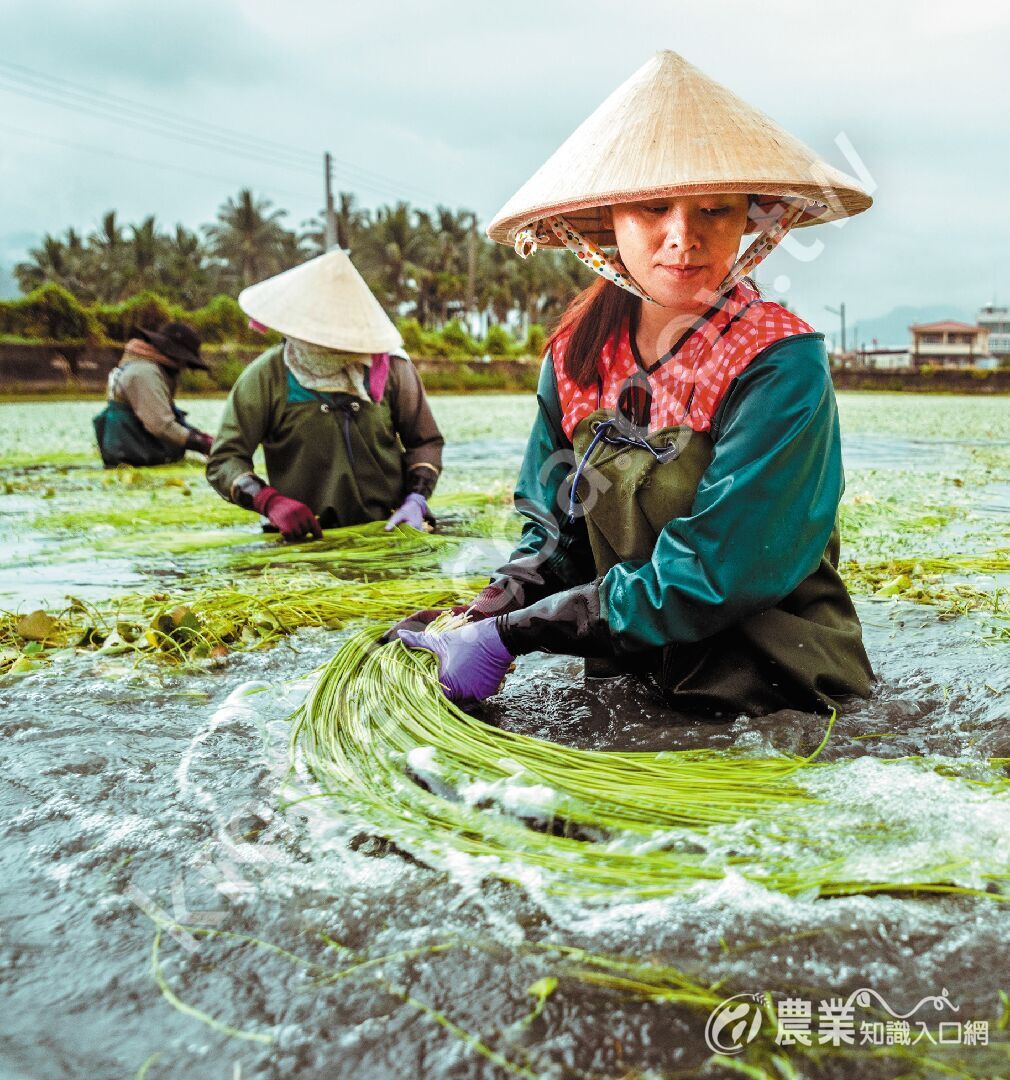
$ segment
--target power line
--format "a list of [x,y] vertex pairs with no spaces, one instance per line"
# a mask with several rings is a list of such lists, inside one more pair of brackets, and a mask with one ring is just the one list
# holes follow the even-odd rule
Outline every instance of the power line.
[[[317,168],[318,153],[258,135],[252,135],[221,125],[172,112],[159,107],[105,91],[100,91],[0,58],[0,68],[10,73],[7,77],[25,80],[35,84],[37,89],[78,98],[97,106],[127,111],[142,121],[163,123],[229,141],[239,140],[248,149],[280,156],[297,161],[313,170]],[[390,185],[399,190],[399,180],[335,157],[333,161],[346,170],[378,184]],[[437,198],[429,192],[424,194]]]
[[24,80],[36,84],[37,88],[81,98],[91,103],[139,114],[139,118],[183,126],[192,130],[202,130],[205,134],[229,139],[236,138],[261,152],[267,152],[301,159],[302,164],[313,165],[316,155],[301,148],[287,145],[258,136],[244,134],[210,122],[171,112],[154,105],[143,104],[123,96],[91,89],[62,78],[46,74],[0,58],[0,69],[5,69],[9,78]]
[[[0,92],[5,91],[87,115],[133,128],[162,137],[166,137],[204,149],[208,149],[253,160],[261,164],[306,174],[317,174],[318,167],[313,168],[305,164],[285,161],[238,146],[230,146],[210,138],[162,128],[156,124],[83,106],[72,101],[65,101],[48,93],[21,87],[13,87],[4,84],[5,77],[0,72]],[[392,197],[403,197],[402,189],[385,188],[382,193]],[[353,184],[362,183],[381,191],[384,186],[374,182],[354,179]]]
[[[123,125],[206,149],[246,157],[264,164],[296,171],[316,174],[318,154],[258,136],[253,136],[219,125],[174,113],[120,96],[98,91],[0,59],[0,90]],[[398,181],[335,157],[334,161],[350,184],[370,187],[388,196],[402,198],[404,185]]]
[[[160,170],[171,170],[205,179],[209,179],[244,187],[248,186],[248,178],[242,179],[191,169],[185,166],[111,151],[104,148],[68,141],[22,129],[0,122],[0,129],[10,133],[72,149],[101,155],[137,164],[154,167]],[[315,200],[319,194],[279,188],[271,184],[255,185],[272,194],[302,199]]]
[[234,144],[230,145],[222,140],[216,140],[209,136],[162,126],[156,122],[139,119],[106,106],[91,106],[62,96],[57,92],[10,84],[8,76],[0,72],[0,90],[76,112],[109,121],[159,136],[171,138],[204,149],[211,149],[245,157],[282,168],[303,172],[309,172],[309,166],[305,163],[269,156],[260,151]]

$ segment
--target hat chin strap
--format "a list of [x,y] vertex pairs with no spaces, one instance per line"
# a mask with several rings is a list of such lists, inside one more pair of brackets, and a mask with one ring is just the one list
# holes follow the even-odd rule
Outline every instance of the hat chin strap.
[[731,289],[753,271],[781,242],[794,224],[803,214],[810,205],[807,200],[797,199],[790,199],[791,205],[777,215],[762,215],[760,219],[766,221],[756,238],[738,258],[733,267],[715,292],[720,296]]
[[[591,270],[646,302],[656,303],[633,278],[617,254],[610,256],[596,244],[580,234],[563,216],[553,216],[535,221],[517,232],[514,246],[517,254],[523,259],[527,258],[549,239],[548,227],[565,248],[572,252]],[[805,200],[787,199],[791,205],[777,215],[772,214],[762,215],[763,225],[757,237],[739,257],[714,294],[716,298],[728,292],[756,268],[778,245],[810,204]]]
[[562,216],[553,216],[537,221],[517,233],[514,247],[523,260],[535,252],[549,237],[544,228],[549,228],[565,248],[574,253],[589,269],[648,303],[656,303],[638,284],[630,274],[618,255],[610,256],[597,245],[582,235]]

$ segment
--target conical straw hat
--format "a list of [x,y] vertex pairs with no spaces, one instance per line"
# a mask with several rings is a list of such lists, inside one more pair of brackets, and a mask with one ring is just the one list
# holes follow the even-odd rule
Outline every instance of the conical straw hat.
[[[867,209],[873,202],[857,181],[832,167],[784,129],[672,51],[659,52],[604,101],[500,210],[487,229],[488,235],[498,242],[512,244],[518,230],[547,216],[562,215],[581,234],[601,246],[615,245],[613,230],[602,226],[599,207],[641,199],[728,192],[799,197],[821,204],[807,210],[794,227],[848,217]],[[561,246],[553,234],[541,246]]]
[[244,312],[256,321],[285,335],[317,345],[349,352],[372,354],[389,352],[403,345],[400,334],[345,253],[337,249],[244,289],[237,299]]

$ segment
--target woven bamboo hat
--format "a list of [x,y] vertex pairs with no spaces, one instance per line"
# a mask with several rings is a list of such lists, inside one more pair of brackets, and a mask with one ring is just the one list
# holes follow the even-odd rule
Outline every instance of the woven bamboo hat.
[[287,336],[317,345],[348,352],[370,354],[391,352],[403,345],[400,334],[345,253],[339,248],[244,289],[238,297],[239,305],[250,318]]
[[[831,166],[779,125],[670,50],[657,53],[594,111],[494,217],[486,232],[495,241],[512,245],[518,231],[550,216],[561,215],[583,236],[602,247],[616,244],[613,230],[603,225],[599,208],[640,199],[729,192],[806,199],[812,203],[793,228],[852,216],[868,208],[873,201],[856,180]],[[560,240],[548,234],[541,246],[560,246]]]

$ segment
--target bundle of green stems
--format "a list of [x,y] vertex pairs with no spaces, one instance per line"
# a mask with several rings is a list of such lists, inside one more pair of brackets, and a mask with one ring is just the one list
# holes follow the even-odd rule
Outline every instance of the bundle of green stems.
[[[842,780],[848,763],[818,761],[832,727],[828,722],[822,743],[810,756],[756,756],[735,748],[653,752],[597,751],[564,746],[485,724],[447,700],[439,683],[435,655],[400,644],[378,645],[374,629],[354,634],[326,667],[296,720],[293,735],[294,764],[311,778],[308,798],[328,800],[336,812],[367,823],[374,832],[436,868],[453,869],[465,855],[481,873],[551,892],[607,900],[678,895],[733,873],[763,887],[791,895],[825,896],[855,893],[989,892],[1000,900],[1000,885],[1010,878],[994,852],[991,865],[970,865],[944,852],[882,871],[865,856],[890,840],[899,826],[877,817],[872,806],[844,833],[833,827],[840,808],[821,793],[831,789],[831,770]],[[931,773],[1004,800],[1010,796],[1002,760],[992,761],[984,778],[954,763],[904,759],[886,765]]]

